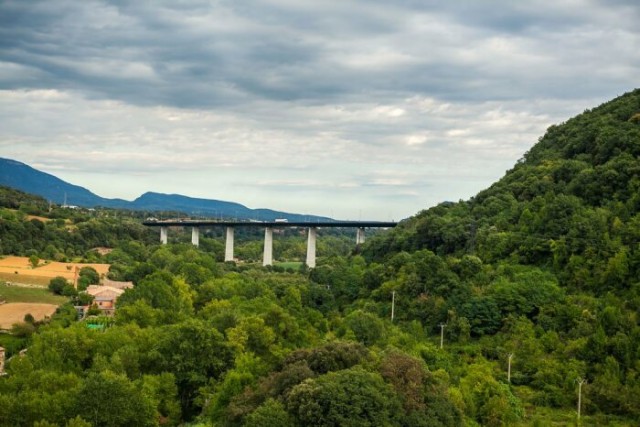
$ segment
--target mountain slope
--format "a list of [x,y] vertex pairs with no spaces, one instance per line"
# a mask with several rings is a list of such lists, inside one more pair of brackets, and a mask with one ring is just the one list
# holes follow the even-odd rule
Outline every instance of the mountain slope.
[[216,200],[194,198],[174,194],[170,195],[151,192],[147,192],[132,202],[120,199],[109,199],[101,197],[82,187],[68,183],[50,174],[35,169],[23,163],[10,159],[0,158],[0,184],[32,194],[38,195],[57,204],[65,203],[85,207],[95,207],[99,206],[117,208],[150,211],[175,211],[193,215],[213,217],[223,216],[228,218],[270,220],[278,218],[284,218],[294,221],[304,220],[319,221],[329,221],[330,218],[311,215],[305,215],[262,209],[251,209],[238,203]]
[[221,217],[250,219],[272,221],[278,218],[285,218],[292,221],[309,220],[318,221],[330,221],[330,218],[309,215],[305,215],[276,211],[265,209],[251,209],[239,203],[207,199],[195,198],[174,194],[166,194],[151,192],[147,192],[129,204],[130,209],[157,211],[176,211],[187,212],[194,215],[213,217]]
[[40,171],[20,162],[15,161],[10,159],[0,158],[0,184],[32,194],[40,195],[46,199],[58,204],[62,204],[66,202],[71,205],[75,205],[88,207],[97,206],[116,207],[128,202],[118,199],[106,199],[96,195],[83,187],[68,183],[50,174]]
[[636,89],[596,108],[586,111],[563,124],[552,126],[534,147],[500,180],[468,201],[445,203],[425,211],[402,223],[391,232],[370,241],[364,250],[367,257],[378,260],[387,259],[399,252],[428,249],[442,255],[473,254],[490,263],[506,261],[552,268],[565,285],[600,292],[630,287],[640,275],[640,251],[637,244],[640,240],[640,90]]

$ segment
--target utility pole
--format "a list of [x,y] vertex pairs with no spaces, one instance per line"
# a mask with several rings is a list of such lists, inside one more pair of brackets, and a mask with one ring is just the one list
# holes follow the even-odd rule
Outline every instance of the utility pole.
[[578,420],[580,420],[581,414],[581,395],[582,385],[587,382],[587,380],[580,377],[579,377],[575,380],[578,384],[578,395],[577,412],[577,416]]
[[510,384],[511,372],[511,363],[513,355],[513,353],[510,353],[508,356],[508,381]]
[[392,299],[391,316],[391,320],[393,323],[394,319],[395,303],[395,291],[392,291]]
[[442,323],[439,325],[441,329],[440,346],[441,350],[443,347],[444,333],[444,329],[446,326],[446,324]]

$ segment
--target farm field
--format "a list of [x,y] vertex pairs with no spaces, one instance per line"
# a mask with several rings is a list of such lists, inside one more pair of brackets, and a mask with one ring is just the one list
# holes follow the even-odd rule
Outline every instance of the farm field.
[[[5,212],[9,212],[13,214],[13,215],[17,215],[19,219],[23,214],[26,220],[29,221],[34,219],[43,222],[48,222],[53,220],[50,218],[45,217],[36,215],[26,214],[26,215],[16,209],[2,208],[0,208],[0,213],[4,211]],[[68,219],[64,220],[66,224],[71,224],[72,222]]]
[[46,286],[53,277],[61,276],[73,282],[76,267],[80,268],[88,266],[92,267],[102,276],[108,272],[110,264],[97,264],[65,263],[52,261],[45,264],[41,261],[41,265],[33,269],[27,257],[8,256],[0,259],[0,280],[11,282],[34,284]]
[[58,306],[54,304],[36,303],[8,303],[0,305],[0,329],[10,329],[13,324],[18,322],[22,322],[26,314],[31,314],[35,320],[41,320],[47,316],[51,316],[55,311]]
[[57,306],[69,300],[65,297],[54,295],[46,289],[37,287],[9,286],[5,284],[0,284],[0,301],[6,301],[6,303],[0,305],[0,329],[10,329],[13,324],[17,322],[21,322],[26,314],[30,313],[36,320],[40,320],[47,316],[53,315]]
[[59,305],[67,301],[67,297],[55,295],[47,289],[42,287],[9,286],[0,282],[0,300],[4,300],[8,303],[14,303],[18,302],[25,303],[43,303]]

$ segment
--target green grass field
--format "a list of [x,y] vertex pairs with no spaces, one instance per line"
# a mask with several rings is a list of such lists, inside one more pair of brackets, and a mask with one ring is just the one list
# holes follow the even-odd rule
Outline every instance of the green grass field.
[[298,271],[298,270],[303,264],[303,262],[295,261],[290,261],[288,262],[274,262],[274,266],[276,266],[281,267],[286,269],[290,268],[295,270]]
[[52,294],[47,288],[32,288],[13,286],[8,286],[4,283],[0,283],[0,300],[6,300],[7,303],[15,302],[36,303],[44,303],[60,305],[68,301],[68,298]]

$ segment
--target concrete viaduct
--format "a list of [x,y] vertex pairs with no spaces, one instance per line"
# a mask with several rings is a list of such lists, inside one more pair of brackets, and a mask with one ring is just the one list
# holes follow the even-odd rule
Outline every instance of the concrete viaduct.
[[145,221],[142,225],[160,228],[160,239],[163,244],[167,244],[169,227],[192,227],[192,245],[199,246],[200,228],[226,227],[225,261],[234,261],[234,228],[239,227],[260,227],[265,229],[263,260],[263,266],[273,265],[273,228],[299,227],[308,229],[308,235],[306,261],[307,266],[313,269],[316,265],[316,241],[318,228],[356,228],[356,245],[365,243],[365,228],[389,228],[397,226],[397,222],[361,221],[343,221],[321,222],[297,221],[292,222],[284,221],[262,222],[222,221],[194,220],[170,220],[166,221]]

